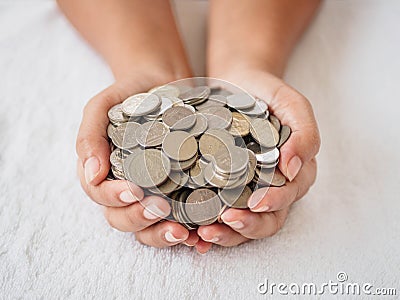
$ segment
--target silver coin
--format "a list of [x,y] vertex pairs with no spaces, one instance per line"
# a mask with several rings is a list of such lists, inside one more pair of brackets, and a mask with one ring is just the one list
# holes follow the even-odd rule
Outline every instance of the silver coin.
[[215,87],[211,88],[211,95],[221,95],[226,97],[227,96],[232,95],[232,92],[231,92],[220,87]]
[[209,189],[202,188],[194,191],[190,193],[186,200],[185,209],[187,217],[194,223],[201,225],[207,225],[211,224],[215,222],[219,213],[221,209],[221,202],[217,194],[213,191]]
[[196,122],[194,125],[194,126],[187,130],[187,132],[195,137],[197,137],[204,133],[207,130],[208,124],[206,117],[200,113],[196,113]]
[[134,117],[141,116],[148,114],[156,110],[160,107],[161,103],[161,99],[157,95],[148,93],[141,93],[128,97],[122,104],[122,110],[126,115]]
[[123,123],[127,121],[128,121],[128,116],[124,115],[122,109],[121,104],[117,104],[115,105],[109,109],[108,113],[108,117],[112,123]]
[[257,167],[260,168],[274,168],[278,165],[279,161],[279,159],[274,162],[266,164],[268,163],[261,163],[257,162]]
[[171,193],[176,190],[179,186],[180,179],[181,177],[179,173],[175,172],[171,172],[168,176],[167,180],[163,183],[157,187],[155,187],[149,188],[149,191],[156,194],[161,194],[167,195]]
[[181,97],[181,95],[186,93],[194,87],[192,87],[187,85],[177,84],[177,86],[180,91],[180,93],[178,97]]
[[209,87],[205,86],[200,86],[193,88],[183,93],[181,93],[179,97],[185,102],[186,102],[193,99],[198,99],[207,98],[210,94],[211,91]]
[[206,181],[210,184],[215,187],[222,188],[230,188],[228,187],[234,188],[241,185],[244,185],[246,181],[247,177],[247,172],[241,176],[232,178],[228,177],[230,176],[225,177],[219,176],[216,174],[212,163],[211,163],[204,168],[204,177]]
[[123,159],[121,151],[119,148],[117,148],[111,152],[110,157],[110,161],[111,165],[121,170],[123,169]]
[[252,136],[261,146],[269,148],[275,147],[278,143],[279,139],[279,134],[275,128],[268,120],[256,118],[251,120],[251,125],[250,132]]
[[248,208],[247,202],[252,193],[251,189],[247,186],[243,186],[245,187],[241,187],[233,189],[225,189],[219,190],[218,194],[222,202],[226,204],[227,206],[235,208],[241,208],[243,209]]
[[257,100],[252,108],[248,109],[236,109],[240,112],[246,115],[251,116],[255,116],[266,115],[267,118],[268,116],[268,106],[264,101],[258,100]]
[[149,121],[139,126],[136,131],[136,138],[138,143],[143,147],[155,147],[161,145],[164,139],[169,132],[169,128],[164,124],[160,122],[154,121]]
[[285,125],[284,124],[281,128],[280,135],[279,143],[278,143],[277,147],[280,147],[287,141],[291,134],[291,128],[289,126]]
[[138,145],[136,138],[136,129],[141,126],[140,125],[139,123],[133,122],[126,122],[115,128],[115,129],[111,135],[111,139],[114,145],[115,145],[119,148],[124,149],[128,149],[137,147]]
[[175,181],[178,185],[179,188],[185,186],[189,179],[189,175],[186,173],[182,171],[175,171],[171,173],[174,173],[180,176],[169,177],[171,178],[170,179]]
[[183,131],[174,131],[167,134],[162,144],[162,148],[165,154],[172,159],[179,161],[183,161],[188,160],[193,157],[197,154],[198,146],[196,141],[194,137],[188,133]]
[[178,213],[178,217],[181,222],[186,228],[190,230],[195,229],[197,225],[192,222],[188,217],[185,208],[185,202],[190,192],[189,190],[183,190],[179,195],[179,199],[177,202],[179,210]]
[[285,177],[280,171],[278,168],[270,169],[258,169],[257,167],[256,172],[258,180],[258,182],[257,183],[261,185],[275,186],[280,187],[278,186],[282,186],[286,183],[286,179]]
[[223,107],[226,105],[227,101],[225,96],[219,95],[210,95],[207,100],[208,101],[203,102],[202,104],[196,105],[196,109],[200,111],[210,107],[215,107],[215,106],[219,107]]
[[249,156],[247,150],[239,147],[233,146],[229,146],[225,149],[222,149],[215,154],[214,159],[214,164],[215,168],[218,173],[229,174],[234,174],[240,172],[248,166],[249,160]]
[[273,149],[267,152],[256,154],[256,158],[259,163],[264,164],[272,164],[276,162],[279,158],[280,152],[278,149],[279,148],[273,148]]
[[240,93],[242,94],[237,94],[231,95],[226,97],[227,101],[227,105],[231,107],[239,110],[240,109],[250,109],[255,106],[256,100],[251,96],[245,93]]
[[134,154],[132,155],[136,155],[139,152],[144,151],[139,147],[134,147],[136,148],[122,149],[121,148],[121,153],[123,158],[125,159],[128,156]]
[[133,159],[137,156],[144,151],[138,147],[137,147],[138,151],[137,151],[134,153],[128,155],[124,158],[122,162],[123,166],[123,169],[124,173],[128,174],[129,172],[129,167]]
[[178,87],[171,84],[166,84],[168,85],[159,86],[151,89],[148,93],[153,93],[159,96],[160,97],[178,97],[180,93],[180,91]]
[[152,113],[145,116],[143,116],[147,119],[151,118],[155,119],[156,118],[160,118],[165,111],[171,107],[172,107],[175,102],[169,97],[162,97],[161,100],[161,107]]
[[197,160],[195,164],[192,167],[189,172],[190,177],[193,183],[194,183],[200,187],[201,186],[206,186],[207,184],[207,182],[204,177],[204,168],[201,166],[200,161],[201,160]]
[[107,134],[110,139],[112,135],[116,127],[117,126],[115,126],[111,123],[110,122],[107,128]]
[[275,116],[273,115],[269,115],[269,119],[270,121],[276,129],[279,133],[280,132],[281,126],[279,119]]
[[194,106],[188,104],[184,104],[183,107],[185,107],[189,109],[194,113],[197,111],[195,109]]
[[255,175],[255,171],[256,165],[254,165],[254,168],[250,162],[249,163],[247,171],[247,178],[245,182],[246,185],[250,183],[253,179]]
[[171,170],[176,171],[184,171],[190,169],[195,163],[197,159],[197,155],[194,155],[193,157],[187,160],[183,161],[177,161],[172,159],[170,160],[171,164]]
[[247,149],[249,158],[249,164],[252,169],[255,169],[256,167],[256,165],[257,161],[254,152],[249,149]]
[[159,150],[153,149],[146,149],[135,156],[130,162],[129,166],[128,166],[126,175],[129,180],[140,186],[144,188],[148,188],[160,185],[161,184],[166,181],[170,172],[170,162],[167,156]]
[[170,108],[165,111],[162,117],[163,122],[169,127],[174,130],[184,130],[190,128],[195,124],[196,120],[196,116],[193,111],[186,107],[180,106],[175,106]]
[[113,175],[116,179],[123,180],[125,180],[126,179],[123,171],[121,170],[120,170],[114,166],[111,166],[111,170]]
[[223,223],[223,221],[221,217],[224,212],[229,208],[226,204],[223,204],[221,209],[218,215],[217,219],[218,223]]
[[208,123],[208,128],[213,129],[224,129],[228,128],[231,124],[232,120],[232,114],[230,110],[224,107],[216,106],[218,107],[212,106],[214,107],[209,107],[201,111],[207,119]]
[[189,177],[188,181],[185,186],[189,188],[194,190],[201,187],[205,187],[204,186],[196,184],[197,183],[193,182],[191,178]]
[[234,139],[226,130],[220,129],[209,129],[202,135],[199,141],[199,149],[201,153],[207,160],[211,160],[220,149],[223,149],[230,145],[234,145]]

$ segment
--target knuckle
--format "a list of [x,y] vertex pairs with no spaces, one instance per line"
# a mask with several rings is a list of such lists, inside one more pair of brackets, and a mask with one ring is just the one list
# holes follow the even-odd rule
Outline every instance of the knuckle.
[[137,206],[133,205],[132,206],[124,207],[125,216],[129,224],[132,229],[132,232],[140,231],[139,230],[140,225],[138,223],[138,218],[135,217],[136,213],[135,215],[134,208]]

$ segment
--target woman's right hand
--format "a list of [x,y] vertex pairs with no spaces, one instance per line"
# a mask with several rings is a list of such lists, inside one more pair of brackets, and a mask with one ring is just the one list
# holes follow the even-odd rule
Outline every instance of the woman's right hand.
[[[141,188],[124,180],[116,180],[110,181],[106,180],[110,167],[110,148],[107,133],[107,127],[109,122],[107,113],[110,108],[134,94],[146,91],[155,86],[165,84],[175,79],[173,77],[153,78],[146,81],[143,76],[139,79],[133,78],[118,81],[95,96],[85,106],[76,144],[76,148],[78,156],[78,173],[82,187],[88,196],[97,203],[105,207],[105,217],[111,226],[121,231],[135,233],[137,240],[144,244],[156,247],[162,247],[171,246],[183,242],[188,245],[193,246],[200,240],[195,232],[190,232],[178,223],[169,221],[157,222],[170,213],[171,209],[167,201],[160,197],[154,196],[145,197]],[[209,244],[204,244],[204,248],[208,248]]]

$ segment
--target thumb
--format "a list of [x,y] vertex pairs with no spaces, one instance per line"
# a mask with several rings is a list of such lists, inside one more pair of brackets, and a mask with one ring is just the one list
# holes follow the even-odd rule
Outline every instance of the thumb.
[[306,98],[296,91],[288,86],[285,86],[280,88],[270,103],[270,109],[281,121],[282,125],[287,125],[291,128],[292,132],[287,142],[280,148],[281,156],[279,164],[279,168],[286,177],[291,181],[295,178],[304,163],[309,161],[316,156],[320,147],[320,136],[316,120],[310,103]]
[[91,99],[86,105],[83,111],[83,116],[78,135],[76,145],[76,150],[84,169],[85,179],[87,184],[97,185],[105,179],[109,171],[110,167],[109,157],[110,153],[110,148],[107,135],[107,127],[109,122],[107,113],[110,108],[128,97],[118,88],[114,84]]

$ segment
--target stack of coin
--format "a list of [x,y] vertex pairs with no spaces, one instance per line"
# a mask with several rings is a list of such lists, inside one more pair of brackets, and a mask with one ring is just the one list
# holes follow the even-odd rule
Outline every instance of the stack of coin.
[[154,194],[164,197],[171,204],[172,212],[166,219],[174,220],[181,223],[189,229],[194,229],[200,225],[207,225],[217,221],[227,207],[247,208],[247,200],[254,190],[263,186],[283,186],[286,180],[276,167],[279,161],[280,148],[290,136],[291,130],[287,125],[282,125],[277,117],[268,113],[268,104],[243,92],[236,93],[217,87],[169,84],[159,87],[155,87],[148,92],[134,95],[109,110],[108,115],[110,122],[107,131],[110,140],[111,152],[110,159],[111,167],[108,179],[125,179],[143,188],[147,195]]

